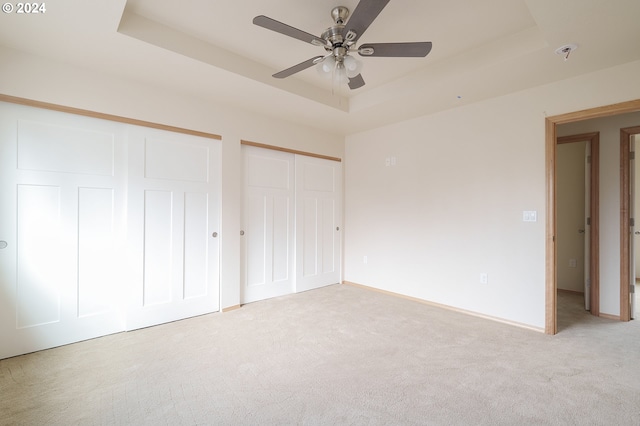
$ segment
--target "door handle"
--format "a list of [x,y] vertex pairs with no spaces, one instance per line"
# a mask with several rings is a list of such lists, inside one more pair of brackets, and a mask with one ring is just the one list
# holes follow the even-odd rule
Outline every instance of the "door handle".
[[585,233],[585,229],[580,229],[579,228],[578,233],[583,234]]
[[243,231],[245,230],[241,230],[240,233],[241,236],[243,236],[245,232]]
[[219,235],[218,234],[217,232],[213,232],[212,235],[213,238],[215,238]]
[[640,235],[640,231],[635,231],[634,234],[636,235]]
[[0,241],[0,249],[5,249],[8,245],[9,244],[5,241]]

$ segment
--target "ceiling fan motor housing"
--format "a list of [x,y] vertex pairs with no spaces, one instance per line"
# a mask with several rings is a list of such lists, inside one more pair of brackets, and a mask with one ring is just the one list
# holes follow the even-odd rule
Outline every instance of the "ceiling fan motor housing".
[[342,34],[344,29],[344,25],[338,24],[327,29],[322,33],[321,38],[329,42],[331,46],[325,46],[326,51],[331,51],[336,45],[340,46],[345,41]]
[[349,48],[353,42],[355,35],[350,32],[346,35],[344,33],[345,27],[345,23],[349,15],[349,9],[343,6],[339,6],[332,9],[331,15],[335,23],[336,24],[328,28],[322,33],[321,38],[328,42],[324,47],[327,52],[332,52],[333,56],[340,62],[349,52]]
[[347,18],[349,15],[349,9],[343,6],[339,6],[332,9],[331,14],[332,18],[337,25],[342,25],[346,22]]

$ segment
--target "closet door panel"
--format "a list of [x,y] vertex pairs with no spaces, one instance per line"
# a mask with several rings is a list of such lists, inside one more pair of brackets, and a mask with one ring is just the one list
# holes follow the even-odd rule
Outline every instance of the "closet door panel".
[[296,236],[296,257],[297,261],[296,286],[296,291],[303,291],[341,282],[341,228],[342,171],[340,162],[300,155],[296,155]]
[[127,309],[127,329],[134,329],[218,311],[219,307],[219,245],[220,239],[219,206],[220,184],[220,141],[188,135],[130,126],[127,135],[129,151],[129,181],[128,244],[131,261],[129,303]]
[[16,355],[66,344],[124,330],[124,318],[118,304],[123,297],[121,272],[124,225],[123,217],[126,207],[126,165],[124,125],[91,118],[19,105],[0,103],[0,342],[0,358]]
[[243,145],[244,169],[244,187],[242,253],[242,275],[241,298],[242,304],[291,293],[294,291],[294,179],[294,155],[287,153]]

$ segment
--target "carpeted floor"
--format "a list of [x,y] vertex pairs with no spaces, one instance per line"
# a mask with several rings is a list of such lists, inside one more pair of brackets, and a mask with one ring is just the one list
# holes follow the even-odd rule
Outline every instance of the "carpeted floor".
[[640,425],[640,321],[625,323],[593,317],[583,311],[580,295],[559,294],[559,335],[551,336],[347,285],[337,285],[251,304],[229,313],[208,315],[128,333],[123,333],[0,361],[0,424],[36,425],[212,425],[329,424],[352,425],[496,425],[535,424]]

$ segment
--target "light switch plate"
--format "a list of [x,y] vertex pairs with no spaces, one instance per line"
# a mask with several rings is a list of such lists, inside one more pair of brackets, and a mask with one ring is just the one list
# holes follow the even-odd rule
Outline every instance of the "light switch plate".
[[537,222],[537,211],[523,211],[523,221],[526,222]]

